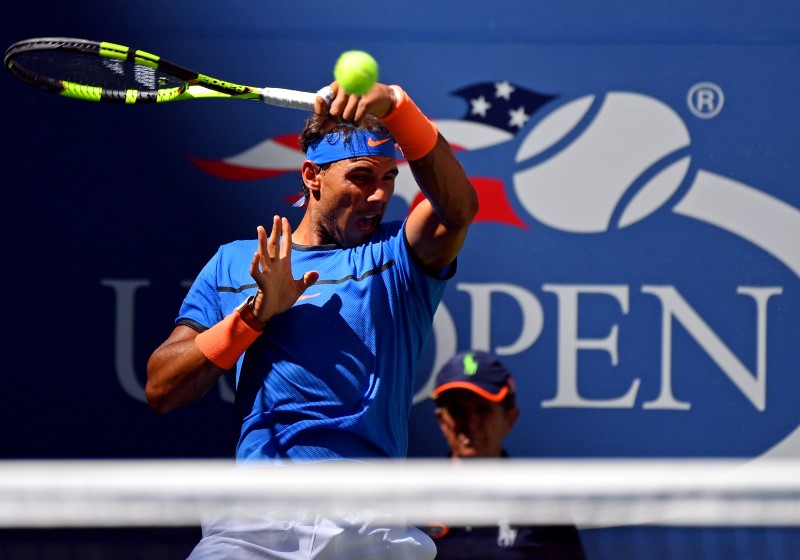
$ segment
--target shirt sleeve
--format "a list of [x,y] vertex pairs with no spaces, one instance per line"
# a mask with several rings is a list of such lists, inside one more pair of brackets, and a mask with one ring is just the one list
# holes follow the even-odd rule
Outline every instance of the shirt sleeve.
[[222,311],[217,280],[217,272],[220,261],[220,250],[204,266],[194,281],[182,304],[175,325],[185,325],[201,332],[209,328],[224,318]]

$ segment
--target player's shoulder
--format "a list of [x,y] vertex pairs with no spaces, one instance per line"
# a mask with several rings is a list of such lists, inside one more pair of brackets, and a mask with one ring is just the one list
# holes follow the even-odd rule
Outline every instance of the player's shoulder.
[[225,243],[219,246],[217,253],[222,256],[230,258],[245,255],[249,259],[251,258],[258,247],[258,243],[257,239],[250,239],[248,240],[236,240]]
[[257,248],[258,239],[244,239],[242,240],[235,240],[225,243],[220,246],[220,250],[224,250],[228,251],[233,250],[237,250],[243,248]]
[[397,237],[404,228],[405,226],[405,221],[395,220],[397,221],[382,222],[376,232],[372,239],[386,240]]

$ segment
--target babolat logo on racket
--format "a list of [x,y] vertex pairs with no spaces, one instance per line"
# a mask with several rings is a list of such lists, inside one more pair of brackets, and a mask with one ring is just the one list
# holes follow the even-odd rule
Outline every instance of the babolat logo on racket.
[[227,93],[237,93],[242,94],[252,92],[252,88],[247,86],[236,84],[201,74],[196,79],[197,83],[214,90],[223,91]]

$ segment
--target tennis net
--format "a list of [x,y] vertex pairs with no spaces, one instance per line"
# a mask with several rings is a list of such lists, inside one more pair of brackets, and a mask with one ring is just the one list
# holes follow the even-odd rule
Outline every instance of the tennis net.
[[375,509],[402,517],[416,525],[434,520],[454,525],[492,524],[499,518],[522,524],[572,523],[582,527],[603,527],[646,523],[664,526],[773,526],[800,527],[800,461],[791,459],[743,461],[721,460],[540,460],[513,459],[460,461],[414,460],[365,464],[351,461],[271,466],[258,464],[238,467],[227,461],[142,460],[126,461],[0,461],[0,528],[182,526],[198,525],[206,514],[222,509],[253,514],[311,510],[333,517],[352,509]]

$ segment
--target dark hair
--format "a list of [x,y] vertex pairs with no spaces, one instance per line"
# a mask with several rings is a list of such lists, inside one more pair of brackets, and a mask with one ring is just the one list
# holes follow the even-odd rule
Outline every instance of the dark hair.
[[514,408],[516,405],[516,392],[510,391],[506,396],[502,402],[502,405],[508,410]]
[[[345,142],[358,129],[348,124],[339,124],[329,131],[323,131],[322,127],[327,121],[327,117],[322,117],[316,114],[312,114],[307,118],[299,139],[301,149],[305,155],[310,146],[314,145],[322,140],[325,135],[330,132],[343,132]],[[388,134],[388,130],[380,119],[369,114],[360,128],[373,132],[379,132]],[[309,194],[308,189],[301,179],[303,197],[308,198]],[[326,170],[332,163],[326,163],[318,166],[320,170]]]
[[[305,154],[309,147],[317,143],[329,132],[343,132],[345,141],[349,140],[349,136],[357,130],[353,126],[345,124],[336,125],[332,130],[323,132],[322,127],[328,118],[313,114],[307,118],[303,131],[300,136],[300,147]],[[368,115],[360,128],[373,132],[389,133],[382,121],[376,117]]]

